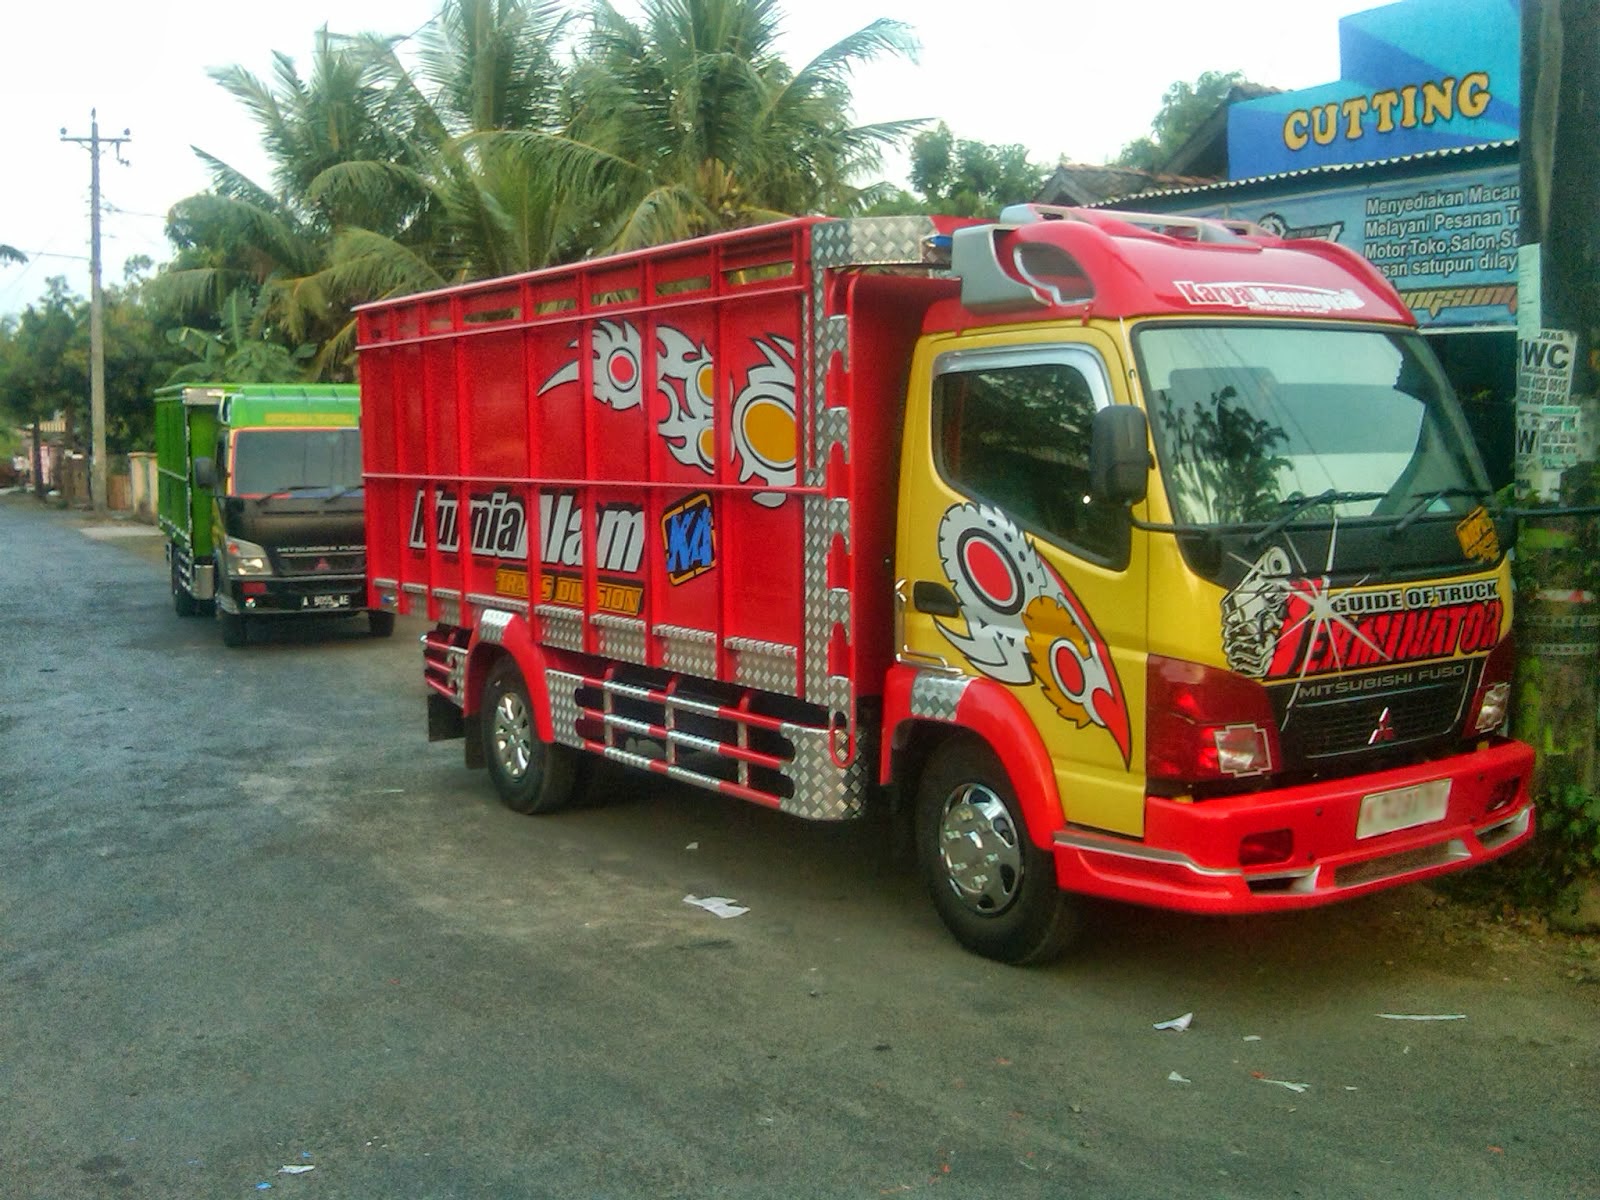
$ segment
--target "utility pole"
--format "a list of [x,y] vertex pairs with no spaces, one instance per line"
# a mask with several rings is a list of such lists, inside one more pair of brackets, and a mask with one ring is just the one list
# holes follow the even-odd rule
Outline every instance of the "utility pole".
[[[1594,515],[1600,496],[1600,174],[1600,10],[1592,0],[1521,0],[1521,204],[1518,301],[1517,490],[1522,505],[1533,505],[1518,537],[1518,733],[1539,748],[1538,798],[1550,814],[1540,823],[1558,829],[1596,793],[1597,678],[1600,674],[1600,522]],[[1569,512],[1540,515],[1542,506],[1561,506]]]
[[92,445],[91,468],[91,490],[94,509],[97,514],[104,514],[107,508],[103,310],[101,275],[101,249],[100,154],[103,145],[110,145],[118,162],[127,165],[121,154],[121,145],[132,140],[130,130],[124,129],[122,137],[100,137],[96,109],[91,109],[91,132],[88,137],[68,136],[65,126],[60,130],[61,140],[87,146],[91,156],[91,249],[90,264],[91,286],[90,326],[91,360],[90,364]]

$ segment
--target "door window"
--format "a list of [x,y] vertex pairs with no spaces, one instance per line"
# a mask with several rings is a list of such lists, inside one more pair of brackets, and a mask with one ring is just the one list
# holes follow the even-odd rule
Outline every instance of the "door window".
[[1109,402],[1109,391],[1101,361],[1086,350],[1056,347],[1048,351],[955,353],[943,356],[937,365],[934,386],[934,422],[938,468],[952,486],[978,500],[996,505],[1022,524],[1084,557],[1120,568],[1126,564],[1129,543],[1125,511],[1090,499],[1089,457],[1094,413]]

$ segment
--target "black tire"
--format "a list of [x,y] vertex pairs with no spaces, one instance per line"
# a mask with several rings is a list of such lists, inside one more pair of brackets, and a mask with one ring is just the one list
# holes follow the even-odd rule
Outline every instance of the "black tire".
[[248,640],[245,619],[242,614],[230,613],[218,608],[216,613],[223,643],[226,647],[235,648],[245,646]]
[[1074,941],[1081,927],[1081,900],[1058,889],[1052,857],[1030,839],[1011,782],[993,749],[975,737],[960,735],[944,743],[929,760],[919,782],[916,807],[916,837],[919,866],[934,906],[948,929],[964,947],[987,958],[1016,966],[1056,960]]
[[537,735],[527,687],[514,659],[505,655],[491,669],[481,697],[480,718],[485,763],[502,802],[513,811],[533,815],[548,814],[570,806],[579,788],[581,755],[571,747],[543,742]]
[[388,638],[392,636],[395,626],[395,613],[385,610],[372,609],[367,612],[368,629],[371,636],[375,638]]
[[178,616],[183,618],[196,617],[203,612],[203,604],[196,600],[185,587],[180,577],[177,560],[175,556],[171,562],[171,587],[175,611]]

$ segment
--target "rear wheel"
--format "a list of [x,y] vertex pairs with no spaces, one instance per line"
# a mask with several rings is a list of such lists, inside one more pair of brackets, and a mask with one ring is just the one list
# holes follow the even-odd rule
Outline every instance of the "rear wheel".
[[182,581],[176,556],[171,560],[171,588],[175,611],[178,616],[187,618],[200,615],[204,608],[203,604],[195,599],[187,589]]
[[391,611],[374,609],[367,612],[368,627],[370,635],[375,638],[387,638],[393,635],[395,624],[395,614]]
[[973,737],[961,736],[944,743],[927,764],[918,789],[916,838],[920,868],[932,901],[951,934],[970,951],[998,961],[1018,965],[1050,961],[1062,955],[1077,935],[1081,921],[1079,900],[1058,888],[1051,856],[1031,841],[1009,778],[991,747]]
[[485,762],[501,800],[514,811],[527,814],[547,814],[570,805],[578,789],[581,759],[578,752],[567,746],[543,742],[537,734],[527,687],[515,661],[509,655],[500,659],[491,670],[485,685],[480,710]]

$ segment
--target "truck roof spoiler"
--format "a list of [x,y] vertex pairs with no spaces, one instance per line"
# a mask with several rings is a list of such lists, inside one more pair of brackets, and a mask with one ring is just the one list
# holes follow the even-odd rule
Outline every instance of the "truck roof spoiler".
[[1180,236],[1173,231],[1181,231],[1190,240],[1207,243],[1231,244],[1247,238],[1269,238],[1274,236],[1263,227],[1251,221],[1223,218],[1205,218],[1181,215],[1117,210],[1105,210],[1037,204],[1016,204],[1002,209],[1000,223],[1017,226],[1046,221],[1080,221],[1114,234],[1117,223],[1131,225],[1141,230],[1171,236]]

